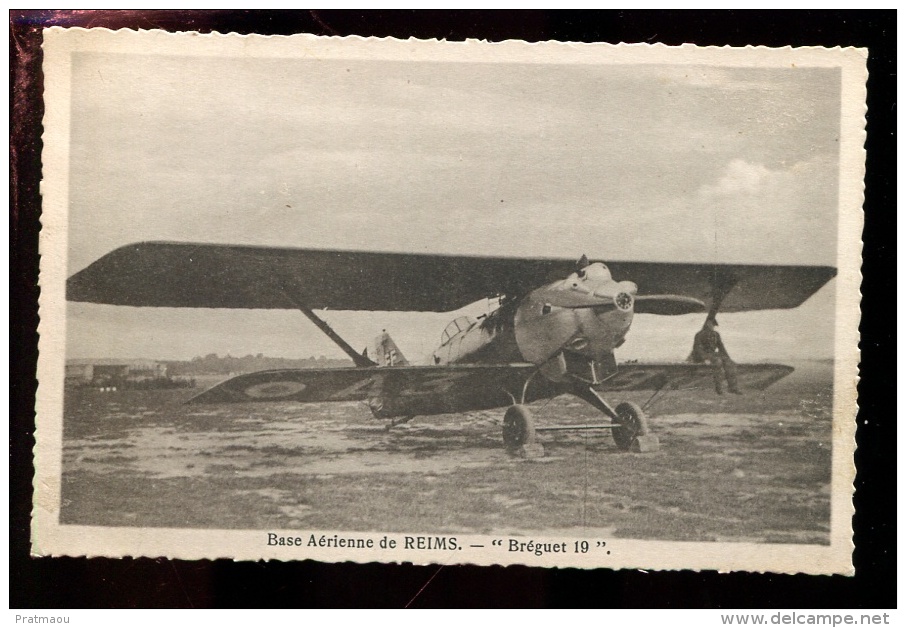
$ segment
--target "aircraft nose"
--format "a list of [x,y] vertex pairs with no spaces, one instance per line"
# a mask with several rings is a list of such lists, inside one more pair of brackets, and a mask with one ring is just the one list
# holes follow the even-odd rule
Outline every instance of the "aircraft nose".
[[621,290],[613,299],[615,306],[620,310],[624,312],[629,312],[633,308],[634,302],[634,297],[629,293]]
[[637,292],[638,288],[634,282],[628,281],[623,281],[621,282],[612,282],[595,290],[594,295],[599,298],[606,299],[615,299],[620,293],[625,293],[632,298]]

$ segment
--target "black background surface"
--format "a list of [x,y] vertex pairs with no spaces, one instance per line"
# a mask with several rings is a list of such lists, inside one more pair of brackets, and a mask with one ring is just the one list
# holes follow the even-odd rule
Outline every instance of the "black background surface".
[[[896,210],[895,163],[896,12],[621,11],[617,12],[485,11],[10,11],[11,162],[10,211],[10,560],[10,608],[111,607],[503,607],[894,608],[896,604],[895,245]],[[256,562],[54,558],[35,559],[28,557],[37,336],[39,197],[42,104],[41,29],[52,25],[279,34],[306,32],[324,35],[392,36],[460,40],[464,38],[625,42],[695,43],[701,45],[856,46],[869,48],[862,350],[856,461],[855,578],[744,574],[482,567]]]

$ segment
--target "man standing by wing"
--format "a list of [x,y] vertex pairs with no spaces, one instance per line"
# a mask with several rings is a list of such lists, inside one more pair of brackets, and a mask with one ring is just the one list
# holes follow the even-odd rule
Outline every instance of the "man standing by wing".
[[720,336],[715,328],[718,324],[714,315],[710,314],[706,320],[703,327],[695,336],[690,361],[697,363],[708,363],[712,365],[715,389],[718,394],[723,394],[723,380],[726,378],[730,393],[741,394],[738,388],[736,366],[728,354]]

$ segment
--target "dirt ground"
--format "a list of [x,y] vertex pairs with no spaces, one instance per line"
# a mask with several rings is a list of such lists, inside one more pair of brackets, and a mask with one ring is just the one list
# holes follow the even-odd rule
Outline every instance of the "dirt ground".
[[[720,397],[712,391],[672,392],[649,407],[650,425],[662,444],[657,453],[637,454],[618,452],[607,431],[539,433],[547,454],[540,460],[524,460],[503,450],[500,433],[504,409],[417,419],[388,432],[360,403],[298,405],[275,403],[192,407],[181,403],[199,391],[180,390],[103,392],[85,389],[68,390],[65,405],[61,522],[65,524],[283,530],[329,529],[348,531],[514,534],[536,531],[662,540],[733,541],[828,544],[830,500],[832,364],[828,362],[796,363],[797,371],[762,393]],[[537,426],[603,423],[601,414],[578,399],[566,396],[532,404]],[[648,394],[623,397],[644,404]]]

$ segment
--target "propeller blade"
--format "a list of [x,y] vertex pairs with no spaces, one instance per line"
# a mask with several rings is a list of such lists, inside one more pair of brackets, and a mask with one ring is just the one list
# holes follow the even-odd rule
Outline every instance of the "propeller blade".
[[705,312],[707,309],[704,303],[698,299],[681,295],[636,295],[635,300],[635,312],[645,314],[670,315],[678,315]]
[[573,309],[586,308],[614,307],[613,299],[610,297],[604,298],[596,296],[592,293],[584,293],[568,291],[552,291],[545,295],[545,302],[553,306]]

